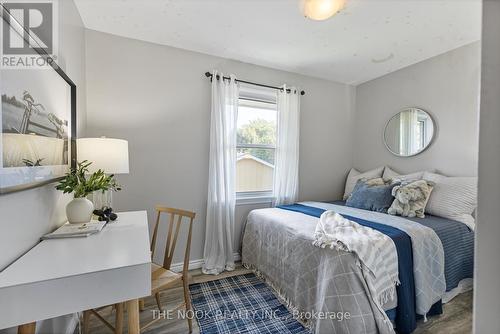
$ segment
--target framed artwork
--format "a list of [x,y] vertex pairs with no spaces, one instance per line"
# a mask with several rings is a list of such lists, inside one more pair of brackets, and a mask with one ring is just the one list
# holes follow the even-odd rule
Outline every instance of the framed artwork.
[[[58,65],[53,61],[49,61],[47,68],[17,69],[0,69],[0,93],[1,97],[0,112],[0,194],[32,188],[57,181],[76,164],[76,86]],[[1,15],[6,23],[10,22],[9,13],[4,10]],[[49,57],[42,49],[35,50],[42,57]]]

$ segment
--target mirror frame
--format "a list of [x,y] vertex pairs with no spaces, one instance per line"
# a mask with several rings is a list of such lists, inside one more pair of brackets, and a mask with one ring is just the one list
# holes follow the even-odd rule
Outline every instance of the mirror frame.
[[[405,158],[413,157],[422,153],[426,151],[430,147],[432,146],[436,138],[437,132],[437,124],[436,120],[431,113],[419,107],[406,107],[399,111],[395,114],[389,118],[384,127],[384,130],[382,134],[382,139],[385,146],[388,151],[396,157]],[[426,113],[429,116],[433,123],[433,133],[428,145],[421,150],[413,154],[409,155],[401,155],[393,151],[387,144],[385,134],[388,126],[391,120],[402,112],[410,109],[416,109]]]

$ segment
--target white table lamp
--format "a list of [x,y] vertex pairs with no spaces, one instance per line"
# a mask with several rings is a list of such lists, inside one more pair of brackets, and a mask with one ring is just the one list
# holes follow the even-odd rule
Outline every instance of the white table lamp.
[[126,140],[102,137],[100,138],[83,138],[77,139],[77,158],[79,162],[86,160],[93,163],[89,167],[89,171],[92,173],[99,169],[103,170],[106,174],[129,174],[128,142]]
[[[98,138],[83,138],[77,139],[77,160],[81,162],[86,160],[93,163],[89,167],[89,172],[92,173],[100,169],[104,171],[107,174],[129,174],[129,168],[128,143],[126,140],[102,137]],[[108,192],[97,194],[93,194],[93,200],[95,208],[101,208],[105,206],[112,207],[112,191],[106,191]]]

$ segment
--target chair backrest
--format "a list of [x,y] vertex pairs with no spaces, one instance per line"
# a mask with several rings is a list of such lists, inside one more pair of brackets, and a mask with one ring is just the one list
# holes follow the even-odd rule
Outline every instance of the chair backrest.
[[153,258],[156,246],[158,230],[161,219],[161,214],[165,213],[170,216],[169,221],[165,252],[164,259],[162,267],[168,270],[170,270],[171,265],[177,241],[178,236],[183,218],[188,218],[183,220],[188,221],[189,218],[189,224],[183,267],[183,273],[187,273],[189,262],[192,228],[192,224],[196,214],[193,212],[177,209],[160,206],[156,207],[157,214],[156,223],[154,229],[151,245],[151,257]]

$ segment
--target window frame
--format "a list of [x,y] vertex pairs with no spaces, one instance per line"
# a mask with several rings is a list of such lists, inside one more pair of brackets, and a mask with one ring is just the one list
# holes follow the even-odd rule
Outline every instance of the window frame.
[[418,119],[420,134],[420,149],[423,149],[425,146],[425,144],[427,136],[427,127],[426,120],[424,119]]
[[[258,97],[248,93],[246,94],[240,90],[240,95],[238,99],[238,108],[242,106],[272,110],[277,113],[276,91],[271,95],[269,91],[263,90],[257,93]],[[239,205],[260,204],[265,203],[272,203],[274,199],[273,193],[274,189],[270,190],[258,191],[235,191],[236,197],[236,204]],[[239,149],[270,149],[274,151],[274,155],[276,156],[276,144],[242,144],[236,143],[236,152]],[[252,93],[258,91],[257,89],[252,89]],[[264,93],[262,95],[258,93]],[[274,172],[273,177],[274,179]]]

